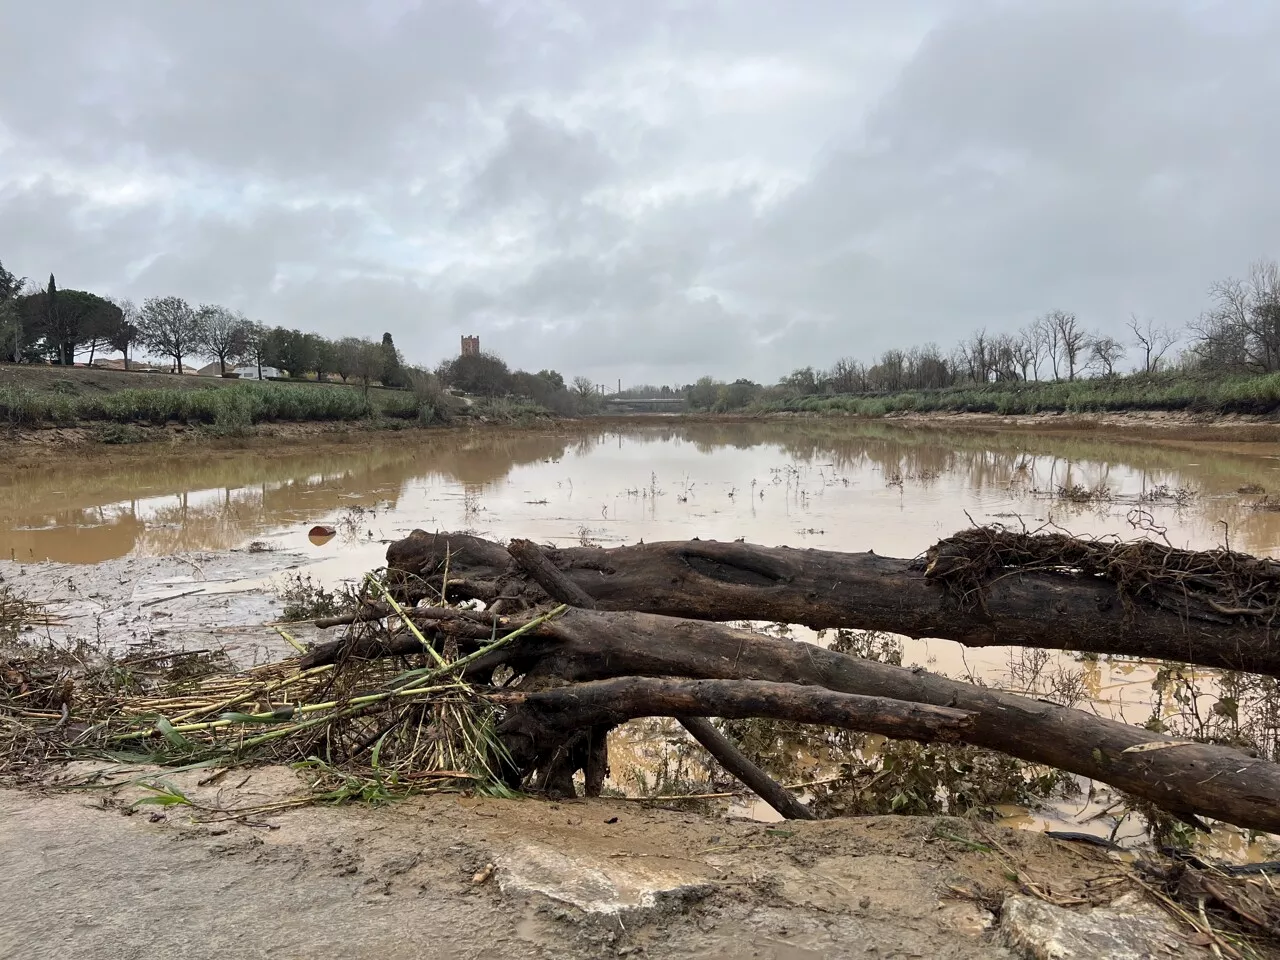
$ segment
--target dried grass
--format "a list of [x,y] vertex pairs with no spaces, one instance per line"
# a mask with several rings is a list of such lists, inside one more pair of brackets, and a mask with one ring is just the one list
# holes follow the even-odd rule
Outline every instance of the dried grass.
[[450,637],[427,639],[402,609],[389,619],[353,624],[353,640],[408,632],[417,637],[420,652],[396,659],[344,659],[338,663],[305,668],[299,657],[237,673],[220,654],[163,652],[118,659],[89,648],[11,641],[0,647],[0,772],[12,779],[37,778],[49,765],[89,757],[190,769],[285,763],[302,764],[347,784],[344,795],[360,793],[351,780],[368,776],[409,789],[419,783],[455,780],[501,793],[505,752],[495,733],[495,709],[483,690],[463,678],[466,666],[562,612],[561,607],[517,629],[475,644],[464,655]]

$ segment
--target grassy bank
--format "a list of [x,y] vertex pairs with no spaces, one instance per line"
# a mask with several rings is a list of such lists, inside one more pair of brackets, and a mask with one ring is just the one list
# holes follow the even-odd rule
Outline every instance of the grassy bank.
[[214,433],[239,435],[261,424],[323,424],[360,423],[385,426],[428,425],[469,418],[511,424],[546,417],[548,412],[534,405],[502,399],[467,402],[443,392],[429,379],[409,390],[370,389],[337,384],[229,381],[217,378],[169,377],[74,369],[5,366],[0,375],[0,428],[29,429],[80,427],[97,428],[100,438],[112,443],[148,439],[153,429],[175,424],[208,429]]
[[130,389],[90,395],[70,395],[39,391],[19,386],[0,387],[0,421],[18,427],[70,426],[91,423],[154,425],[173,423],[238,427],[270,422],[349,421],[378,416],[403,419],[417,419],[422,405],[412,393],[376,398],[355,389],[283,384],[241,383],[221,389]]
[[1090,380],[969,385],[937,390],[912,391],[883,395],[836,395],[785,397],[756,403],[751,410],[761,413],[810,413],[874,417],[903,412],[959,412],[1022,415],[1041,413],[1093,413],[1139,411],[1179,411],[1195,413],[1268,415],[1280,411],[1280,374],[1248,376],[1196,377],[1181,375],[1137,376]]

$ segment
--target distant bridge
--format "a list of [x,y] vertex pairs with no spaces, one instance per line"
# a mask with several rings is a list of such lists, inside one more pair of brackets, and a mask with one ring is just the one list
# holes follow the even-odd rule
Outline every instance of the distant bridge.
[[687,401],[683,398],[618,398],[605,400],[605,408],[611,412],[660,413],[677,413],[687,411]]

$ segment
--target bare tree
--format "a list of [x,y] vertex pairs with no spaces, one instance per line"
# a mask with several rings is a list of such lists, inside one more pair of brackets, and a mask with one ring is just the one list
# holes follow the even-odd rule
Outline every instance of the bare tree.
[[888,350],[883,354],[879,364],[872,368],[876,373],[882,389],[892,392],[901,391],[906,385],[904,381],[906,359],[904,353],[900,350]]
[[1031,326],[1017,333],[1013,338],[1011,344],[1011,352],[1013,361],[1017,366],[1020,372],[1022,380],[1027,381],[1031,379],[1033,374],[1038,380],[1039,350],[1040,352],[1039,340]]
[[1054,310],[1046,317],[1050,330],[1050,341],[1054,365],[1055,380],[1060,374],[1059,359],[1067,365],[1068,380],[1074,380],[1080,356],[1085,349],[1089,339],[1087,332],[1079,325],[1075,314],[1061,310]]
[[595,392],[595,386],[591,379],[585,376],[576,376],[573,381],[573,386],[580,396],[586,397]]
[[990,369],[989,340],[985,328],[976,331],[966,340],[959,345],[959,355],[961,359],[969,380],[978,383],[983,383],[987,382]]
[[1248,369],[1263,372],[1280,371],[1280,268],[1275,261],[1262,260],[1252,264],[1247,280],[1231,278],[1216,283],[1210,288],[1215,304],[1192,325],[1194,352],[1201,362],[1215,367]]
[[1038,318],[1030,323],[1022,332],[1026,353],[1030,357],[1031,371],[1036,381],[1040,380],[1040,366],[1049,349],[1049,337],[1046,323],[1043,318]]
[[1054,381],[1060,380],[1061,347],[1059,330],[1055,320],[1055,314],[1051,313],[1039,318],[1036,322],[1044,352],[1050,363]]
[[226,376],[228,363],[233,365],[245,357],[249,348],[249,322],[244,315],[218,305],[202,305],[196,313],[196,348],[209,358],[218,361],[221,375]]
[[846,394],[858,392],[860,366],[855,360],[846,357],[837,360],[824,378],[830,383],[833,392],[839,394]]
[[1158,371],[1163,358],[1166,353],[1180,337],[1179,332],[1162,325],[1157,325],[1154,320],[1139,321],[1137,315],[1131,315],[1127,325],[1134,336],[1135,343],[1142,355],[1142,372],[1150,374]]
[[150,297],[144,303],[139,315],[139,342],[155,354],[162,355],[174,359],[177,373],[183,374],[183,360],[197,348],[198,328],[196,313],[186,301],[178,297]]
[[1125,356],[1126,348],[1122,343],[1113,337],[1098,335],[1089,340],[1090,361],[1097,366],[1103,376],[1109,378],[1115,376],[1115,366]]
[[916,386],[927,389],[936,389],[948,386],[954,381],[954,370],[943,356],[937,344],[933,342],[927,342],[915,353],[912,377]]
[[989,351],[989,365],[996,379],[1000,381],[1018,380],[1017,342],[1013,334],[1003,333],[996,336],[992,341]]

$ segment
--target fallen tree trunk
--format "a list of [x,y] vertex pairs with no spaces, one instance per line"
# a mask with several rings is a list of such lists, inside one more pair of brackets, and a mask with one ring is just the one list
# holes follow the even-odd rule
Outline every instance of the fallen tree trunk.
[[[609,548],[545,548],[547,560],[602,610],[632,610],[700,620],[786,622],[818,629],[843,628],[886,631],[907,636],[950,639],[968,646],[1020,645],[1167,660],[1280,676],[1280,642],[1275,642],[1263,611],[1224,607],[1187,591],[1184,603],[1174,591],[1138,590],[1124,594],[1111,579],[1062,569],[1013,568],[996,572],[968,596],[957,596],[953,583],[921,561],[880,557],[873,553],[847,553],[695,540]],[[517,597],[530,606],[546,601],[547,591],[527,579],[503,546],[463,534],[433,534],[417,531],[387,548],[388,568],[411,594],[415,581],[439,585],[445,557],[449,555],[450,599],[468,598],[462,580],[483,595]]]
[[972,726],[964,726],[961,740],[1031,762],[1062,769],[1105,783],[1179,814],[1209,817],[1253,829],[1280,833],[1280,766],[1230,748],[1173,739],[1129,724],[1103,719],[1079,710],[949,680],[922,669],[907,669],[855,658],[801,642],[778,639],[722,625],[639,613],[571,610],[473,666],[478,676],[502,662],[535,681],[540,675],[575,683],[626,677],[674,677],[698,679],[755,680],[823,687],[830,691],[938,706],[976,714]]
[[832,726],[924,742],[960,742],[978,719],[973,713],[962,710],[837,692],[815,686],[760,681],[671,679],[642,677],[624,677],[527,692],[517,688],[489,694],[495,702],[523,708],[499,726],[500,733],[525,736],[538,749],[555,746],[567,735],[587,726],[602,725],[613,726],[633,718],[653,716],[725,717],[735,719],[761,717]]
[[[730,773],[751,789],[785,819],[814,819],[813,813],[750,759],[704,717],[681,714],[673,714],[688,733]],[[510,544],[509,552],[523,571],[532,578],[552,597],[583,609],[597,609],[595,601],[554,566],[536,544],[526,540],[517,539]],[[728,702],[733,698],[720,691],[720,700]],[[746,696],[742,690],[733,695]],[[634,695],[634,687],[627,689]],[[704,692],[708,696],[716,691]]]
[[[1248,828],[1280,833],[1280,766],[1227,747],[1176,740],[1138,727],[1044,701],[1008,694],[940,677],[925,670],[897,667],[844,655],[807,643],[775,638],[722,625],[639,613],[571,610],[469,666],[467,676],[485,682],[497,666],[508,666],[535,684],[544,679],[575,683],[630,677],[753,680],[821,687],[837,692],[945,707],[975,714],[973,725],[964,728],[961,741],[1104,782],[1176,813],[1214,818]],[[382,655],[420,654],[422,645],[409,634],[388,640]],[[442,630],[461,628],[464,624],[435,620]],[[498,632],[506,634],[520,625],[513,620]]]

